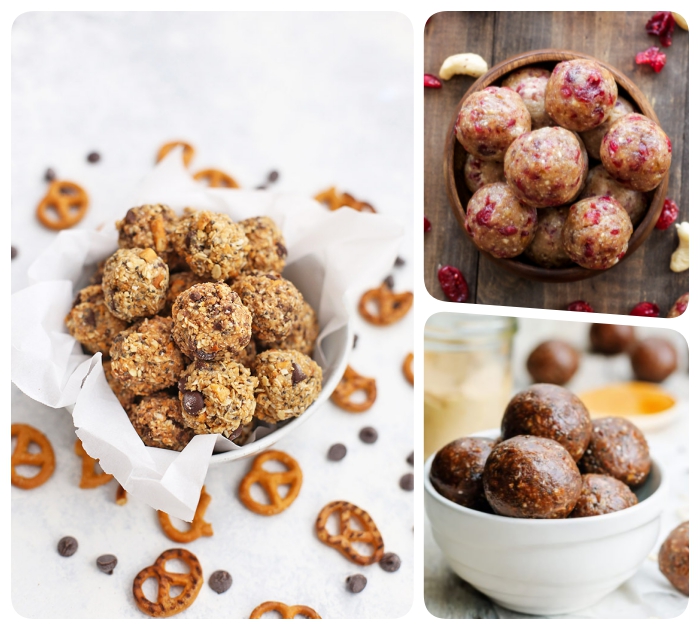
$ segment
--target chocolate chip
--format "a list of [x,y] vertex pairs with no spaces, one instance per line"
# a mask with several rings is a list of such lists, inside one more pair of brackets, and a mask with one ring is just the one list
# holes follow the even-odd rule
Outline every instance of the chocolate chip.
[[210,577],[208,582],[211,589],[215,591],[216,593],[221,594],[230,589],[232,585],[232,577],[226,570],[216,570]]
[[92,309],[88,309],[84,316],[84,322],[88,327],[95,328],[96,326],[96,317],[94,312]]
[[393,275],[388,275],[383,281],[383,285],[384,284],[392,291],[395,285]]
[[221,331],[223,330],[223,326],[222,322],[218,321],[215,321],[213,325],[214,330],[217,331]]
[[355,574],[350,576],[346,580],[347,588],[350,592],[354,593],[358,593],[365,589],[367,583],[367,579],[364,575],[360,574]]
[[184,411],[190,415],[198,415],[204,407],[204,399],[201,393],[197,391],[184,391],[182,398],[182,404]]
[[97,566],[99,570],[111,576],[117,564],[117,557],[111,554],[106,554],[98,557],[96,561]]
[[365,427],[361,429],[359,434],[360,440],[367,444],[371,444],[377,441],[378,437],[377,431],[372,427]]
[[267,178],[268,182],[274,183],[275,182],[279,179],[279,175],[278,171],[274,170],[273,170],[268,174]]
[[125,222],[128,224],[132,224],[136,223],[137,219],[137,217],[136,213],[134,213],[132,209],[129,209],[126,214],[125,218]]
[[192,291],[189,293],[189,297],[191,301],[196,302],[200,301],[203,297],[201,293],[200,292],[195,290],[196,291]]
[[182,377],[177,383],[178,391],[183,392],[187,391],[186,390],[187,381],[186,377]]
[[230,433],[229,438],[231,441],[237,438],[242,434],[243,430],[243,425],[240,425],[240,426]]
[[66,557],[70,557],[77,551],[78,547],[78,542],[74,537],[70,536],[65,536],[59,540],[57,547],[58,552],[61,556]]
[[87,161],[90,163],[96,163],[100,161],[101,157],[99,153],[97,152],[90,152],[87,157]]
[[394,266],[399,267],[401,267],[405,265],[405,261],[402,257],[398,256],[395,261]]
[[272,273],[269,273],[264,276],[267,278],[273,280],[277,280],[278,278],[278,276]]
[[352,348],[355,349],[357,345],[359,338],[357,334],[354,334]]
[[276,242],[276,247],[277,253],[280,258],[284,258],[288,255],[288,251],[284,244],[283,244],[279,242],[277,244]]
[[390,552],[391,553],[385,553],[379,562],[381,568],[388,572],[394,572],[398,570],[401,565],[401,561],[398,555]]
[[414,452],[412,451],[410,455],[406,458],[406,461],[409,465],[414,466]]
[[212,361],[215,357],[217,353],[210,352],[206,352],[200,349],[196,349],[195,354],[196,358],[203,361]]
[[56,178],[56,174],[53,168],[47,168],[46,173],[45,171],[44,177],[45,181],[50,182],[55,180]]
[[347,454],[347,450],[346,446],[340,443],[338,443],[331,446],[328,452],[327,456],[329,460],[334,461],[339,461],[343,459]]
[[414,491],[414,477],[413,473],[407,473],[400,478],[399,484],[402,489],[408,491]]
[[308,375],[304,374],[300,366],[296,363],[292,361],[292,369],[293,367],[292,376],[292,380],[293,386],[307,379]]
[[15,246],[11,246],[11,259],[15,259],[18,254],[18,251],[16,247]]

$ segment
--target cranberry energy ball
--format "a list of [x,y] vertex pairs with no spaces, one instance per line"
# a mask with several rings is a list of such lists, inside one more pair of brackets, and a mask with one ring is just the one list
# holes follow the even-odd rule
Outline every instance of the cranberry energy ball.
[[608,118],[601,124],[591,130],[585,131],[580,134],[589,156],[600,161],[600,148],[602,139],[614,122],[627,114],[634,113],[634,109],[629,101],[618,95],[617,100]]
[[621,204],[628,214],[633,226],[637,225],[645,215],[647,208],[647,202],[643,193],[625,187],[614,179],[605,169],[603,165],[598,165],[589,171],[584,188],[579,199],[602,196],[612,197]]
[[579,353],[569,344],[560,340],[549,340],[538,345],[530,354],[527,360],[526,367],[532,378],[537,383],[547,383],[561,386],[567,383],[577,371],[579,364]]
[[676,589],[685,595],[689,597],[689,520],[674,529],[665,540],[660,549],[658,559],[660,571]]
[[503,183],[494,183],[479,189],[471,198],[467,207],[465,227],[477,247],[497,258],[512,258],[522,253],[534,238],[537,222],[537,211],[519,200],[508,185]]
[[553,121],[545,110],[545,91],[551,72],[543,68],[527,67],[515,71],[508,75],[502,82],[502,86],[510,88],[520,95],[531,116],[531,126],[533,130],[554,125]]
[[460,110],[455,127],[456,138],[467,152],[479,158],[486,160],[502,161],[508,147],[517,137],[531,129],[531,120],[530,115],[521,97],[509,88],[490,86],[469,96]]
[[595,323],[590,326],[589,335],[591,349],[594,353],[598,353],[611,356],[619,354],[626,351],[635,341],[635,336],[634,327],[630,326]]
[[477,158],[468,153],[464,169],[464,175],[467,186],[473,194],[482,187],[488,184],[500,182],[505,182],[505,177],[502,162],[488,161]]
[[114,337],[128,326],[126,322],[113,316],[106,307],[102,287],[98,285],[92,285],[81,290],[76,297],[71,310],[64,320],[69,333],[91,353],[101,352],[107,357]]
[[677,368],[677,353],[673,344],[663,338],[649,338],[638,342],[633,348],[630,353],[631,365],[636,378],[645,381],[660,383],[670,376]]
[[568,205],[559,207],[543,208],[538,210],[538,220],[534,238],[523,253],[526,257],[540,267],[549,268],[560,268],[572,265],[572,260],[564,248],[562,236],[563,228],[569,209]]
[[593,60],[576,59],[561,62],[555,67],[546,87],[545,100],[545,110],[557,124],[572,131],[586,131],[598,126],[610,116],[618,97],[617,85],[613,76],[609,71]]
[[593,474],[583,474],[582,479],[582,491],[575,508],[570,514],[570,518],[575,518],[600,515],[622,510],[637,504],[637,498],[627,485],[616,479],[607,475]]

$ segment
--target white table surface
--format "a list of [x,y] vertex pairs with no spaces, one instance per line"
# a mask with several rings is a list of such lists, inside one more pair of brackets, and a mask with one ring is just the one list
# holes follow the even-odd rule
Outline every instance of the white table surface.
[[[82,183],[91,197],[90,210],[80,227],[95,227],[124,215],[120,200],[151,167],[159,145],[173,139],[188,139],[198,151],[192,169],[214,166],[231,173],[245,188],[260,185],[272,168],[281,172],[275,190],[313,194],[333,184],[406,223],[407,233],[400,252],[408,264],[394,271],[397,290],[410,290],[413,275],[411,222],[413,203],[413,41],[411,23],[399,14],[26,13],[14,24],[12,40],[12,242],[20,252],[12,264],[12,292],[26,286],[26,269],[56,234],[39,226],[33,211],[46,189],[42,174],[51,166],[61,178]],[[245,509],[234,492],[251,461],[242,461],[210,469],[205,485],[213,498],[205,518],[213,525],[214,536],[183,545],[199,557],[206,580],[215,569],[226,569],[233,575],[233,588],[219,596],[205,584],[195,603],[180,618],[241,618],[266,599],[311,606],[324,617],[393,618],[406,614],[413,600],[413,494],[399,489],[399,477],[413,469],[404,461],[413,448],[413,395],[400,370],[402,359],[412,348],[413,313],[397,324],[380,330],[357,318],[358,343],[350,358],[354,369],[378,379],[378,400],[369,412],[353,416],[330,404],[277,446],[297,458],[305,475],[301,493],[290,509],[276,517],[260,517]],[[12,488],[12,603],[17,614],[41,618],[142,618],[130,595],[133,576],[174,544],[161,533],[154,510],[130,497],[125,507],[114,504],[115,481],[94,490],[79,490],[80,462],[73,452],[74,434],[69,414],[31,401],[12,386],[12,421],[28,423],[46,433],[57,454],[56,472],[46,484],[30,492]],[[350,500],[370,512],[382,532],[387,550],[398,553],[404,563],[396,573],[354,565],[316,539],[313,526],[320,507],[335,499]],[[58,556],[55,544],[66,534],[78,538],[79,551],[69,559]],[[120,561],[112,576],[98,572],[94,559],[104,553],[114,553]],[[357,572],[368,576],[368,586],[355,596],[345,590],[345,577]],[[337,464],[326,459],[327,447],[336,442],[347,444],[348,456]],[[360,443],[358,431],[369,424],[380,432],[374,445]],[[95,149],[103,156],[98,164],[87,164],[86,155]]]

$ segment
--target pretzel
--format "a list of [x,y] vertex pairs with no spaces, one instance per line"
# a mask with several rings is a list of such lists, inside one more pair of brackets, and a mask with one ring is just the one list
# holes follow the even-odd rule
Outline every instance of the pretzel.
[[[362,296],[359,303],[359,312],[365,320],[372,324],[382,326],[393,324],[403,318],[410,309],[413,302],[413,292],[398,293],[394,293],[384,282],[380,287],[366,291]],[[376,304],[379,313],[375,314],[368,310],[368,305],[372,302]]]
[[256,607],[252,612],[249,619],[261,619],[263,614],[268,612],[275,611],[280,614],[282,619],[293,619],[298,615],[303,615],[308,619],[321,619],[320,615],[310,607],[301,605],[289,606],[283,603],[274,601],[267,601]]
[[[318,515],[315,526],[318,538],[322,542],[338,551],[349,560],[359,565],[369,565],[379,561],[384,554],[384,545],[382,537],[376,525],[368,513],[356,506],[346,501],[334,501],[325,506]],[[331,535],[326,528],[326,524],[330,516],[337,511],[339,518],[339,534]],[[366,543],[372,547],[372,555],[362,555],[351,545],[355,543]],[[361,525],[362,529],[356,529],[350,526],[353,516]]]
[[[185,549],[169,549],[162,553],[156,560],[154,564],[141,570],[133,580],[133,594],[137,607],[144,613],[153,617],[169,617],[185,610],[194,602],[203,584],[202,567],[196,556]],[[144,596],[142,588],[145,581],[150,578],[155,578],[158,583],[158,591],[155,604]],[[190,569],[188,573],[171,573],[165,569],[166,562],[175,559],[182,560]],[[170,596],[171,587],[183,587],[182,593],[174,597]]]
[[165,144],[160,148],[157,155],[156,162],[160,162],[170,151],[179,146],[183,147],[183,151],[182,156],[185,167],[188,167],[194,156],[194,147],[185,141],[173,141]]
[[405,377],[408,382],[412,385],[414,385],[414,379],[413,366],[414,354],[412,353],[408,353],[403,362],[402,366],[402,370]]
[[331,187],[319,193],[314,198],[316,200],[327,205],[330,210],[334,211],[344,206],[347,206],[359,211],[367,210],[372,213],[377,213],[371,204],[356,199],[347,192],[338,194],[335,187]]
[[204,514],[211,500],[211,496],[206,491],[206,487],[202,486],[200,497],[190,528],[184,532],[175,528],[172,523],[168,514],[160,510],[157,512],[159,521],[162,529],[166,536],[172,540],[179,543],[186,543],[191,542],[203,536],[213,536],[213,530],[211,524],[204,521]]
[[119,505],[125,505],[127,502],[127,498],[128,496],[126,490],[119,484],[117,484],[117,488],[115,498],[115,502]]
[[83,218],[87,211],[89,203],[89,199],[85,190],[79,185],[69,181],[54,180],[49,185],[48,192],[38,205],[36,211],[38,220],[47,228],[55,230],[60,230],[69,228],[76,224]]
[[[271,450],[262,453],[256,457],[250,470],[241,481],[239,488],[239,496],[242,503],[250,510],[260,515],[269,516],[279,514],[290,506],[298,496],[302,483],[302,472],[297,462],[289,455],[280,451]],[[254,500],[250,493],[250,489],[256,482],[261,486],[270,500],[270,504],[263,504]],[[264,464],[270,460],[278,461],[285,465],[288,470],[281,472],[270,472],[264,468]],[[277,490],[280,485],[289,485],[289,491],[283,499]]]
[[237,181],[232,177],[225,173],[217,169],[204,169],[194,175],[194,179],[198,181],[204,180],[209,187],[239,188]]
[[75,443],[74,449],[76,454],[82,459],[82,469],[79,487],[83,489],[89,489],[98,487],[107,483],[113,479],[112,475],[105,472],[95,473],[95,465],[98,461],[87,454],[83,447],[80,438]]
[[[30,425],[22,424],[11,424],[11,438],[18,438],[11,456],[11,485],[24,489],[33,489],[45,483],[51,476],[55,468],[55,455],[52,447],[45,435]],[[35,466],[40,468],[39,473],[31,478],[20,475],[15,468],[22,465]],[[32,442],[40,447],[40,453],[30,453],[28,449]]]
[[[352,367],[348,365],[341,380],[334,391],[331,395],[331,400],[338,406],[347,411],[357,413],[365,411],[373,405],[377,397],[376,383],[375,379],[362,376],[356,372]],[[363,391],[367,398],[361,402],[355,402],[351,400],[351,396],[358,391]]]

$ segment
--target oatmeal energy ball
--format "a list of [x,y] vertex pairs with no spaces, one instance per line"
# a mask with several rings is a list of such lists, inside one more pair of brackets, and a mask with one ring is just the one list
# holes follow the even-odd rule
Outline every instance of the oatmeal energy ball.
[[270,217],[255,217],[241,221],[239,225],[243,228],[249,243],[246,270],[272,271],[281,273],[284,267],[287,254],[284,237],[274,221]]
[[227,355],[241,351],[249,344],[251,337],[251,313],[242,303],[238,295],[225,283],[205,283],[197,284],[181,293],[177,298],[173,306],[173,338],[182,352],[191,358],[207,361],[222,361]]
[[625,187],[614,179],[605,169],[603,165],[599,165],[589,171],[585,186],[578,200],[589,197],[606,196],[616,199],[628,213],[633,226],[637,225],[645,215],[647,208],[647,203],[643,193]]
[[614,122],[626,115],[634,112],[634,108],[627,100],[620,96],[618,96],[617,100],[608,118],[601,124],[591,130],[585,131],[580,134],[589,156],[600,161],[600,148],[602,139]]
[[182,451],[195,434],[191,429],[184,426],[180,401],[175,397],[164,392],[160,392],[143,398],[129,413],[130,421],[146,446],[162,448],[178,451]]
[[568,214],[569,206],[559,206],[561,207],[542,208],[537,211],[538,220],[534,238],[525,250],[524,255],[538,266],[546,268],[560,268],[572,265],[572,260],[564,248],[562,236],[563,228]]
[[467,155],[464,171],[465,181],[469,190],[473,193],[487,184],[499,182],[505,182],[505,177],[502,162],[487,161],[477,158],[470,154]]
[[102,287],[107,308],[115,317],[128,321],[157,314],[164,307],[169,280],[169,269],[165,262],[150,248],[134,248],[130,249],[118,249],[106,262],[102,282]]
[[134,248],[152,248],[159,256],[165,260],[174,252],[170,238],[177,220],[176,214],[166,205],[142,205],[128,210],[124,218],[116,223],[116,227],[119,232],[119,247],[127,249]]
[[266,349],[289,350],[296,350],[302,353],[310,356],[313,352],[315,343],[319,333],[319,323],[315,312],[311,306],[305,301],[293,322],[291,332],[286,337],[278,341],[268,342],[260,342],[261,348]]
[[172,311],[172,307],[177,297],[184,291],[195,285],[210,282],[211,279],[202,278],[191,272],[185,271],[175,273],[170,276],[170,280],[166,296],[166,303],[162,315],[169,316]]
[[91,353],[102,352],[104,356],[108,356],[114,336],[127,327],[127,323],[115,317],[110,313],[105,304],[103,291],[101,285],[92,285],[81,290],[76,297],[71,310],[65,318],[65,323],[69,333]]
[[297,351],[268,350],[258,355],[255,361],[253,370],[259,381],[256,393],[255,417],[263,421],[274,423],[300,416],[319,396],[322,386],[322,369],[311,358]]
[[520,95],[531,116],[532,130],[544,127],[553,126],[553,121],[545,110],[545,91],[551,73],[544,68],[528,67],[514,71],[502,81],[502,86],[510,88]]

